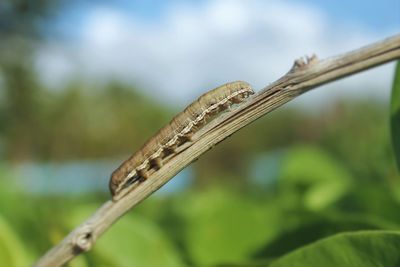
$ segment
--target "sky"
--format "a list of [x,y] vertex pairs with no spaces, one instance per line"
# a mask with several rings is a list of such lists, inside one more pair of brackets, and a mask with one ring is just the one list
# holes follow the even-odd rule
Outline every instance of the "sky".
[[[400,0],[364,1],[290,1],[232,0],[200,1],[140,1],[116,0],[112,1],[78,1],[63,10],[49,28],[47,41],[37,49],[35,62],[36,68],[42,80],[51,88],[60,88],[70,80],[81,79],[96,84],[114,80],[138,86],[147,94],[183,107],[201,93],[230,81],[243,80],[252,84],[256,91],[271,83],[287,72],[295,59],[315,53],[321,59],[354,49],[400,32]],[[375,97],[388,101],[394,65],[389,64],[328,85],[308,93],[294,102],[300,105],[325,104],[335,98],[352,97]]]

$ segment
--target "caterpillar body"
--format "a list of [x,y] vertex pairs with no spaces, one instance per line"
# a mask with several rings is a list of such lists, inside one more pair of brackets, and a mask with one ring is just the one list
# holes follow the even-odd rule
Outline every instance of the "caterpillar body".
[[149,170],[153,169],[157,170],[163,166],[163,160],[168,156],[175,153],[176,148],[190,141],[193,134],[204,125],[211,118],[230,107],[231,105],[240,103],[254,93],[251,87],[248,83],[241,81],[237,81],[222,85],[202,95],[182,112],[176,115],[171,122],[162,128],[150,139],[144,144],[142,148],[121,164],[111,175],[109,187],[114,201],[117,201],[130,191],[133,185],[147,179]]

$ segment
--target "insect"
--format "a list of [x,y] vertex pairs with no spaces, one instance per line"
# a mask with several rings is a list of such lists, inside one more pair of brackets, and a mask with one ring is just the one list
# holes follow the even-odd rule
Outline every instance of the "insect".
[[121,164],[111,175],[109,186],[114,201],[117,201],[130,191],[132,186],[147,179],[149,170],[153,169],[157,170],[163,167],[163,159],[175,153],[177,148],[188,142],[192,141],[192,135],[203,126],[213,117],[235,104],[240,103],[254,93],[251,87],[248,83],[241,81],[237,81],[222,85],[202,95],[182,112],[176,115],[171,122],[162,128],[150,139],[144,144],[142,148]]

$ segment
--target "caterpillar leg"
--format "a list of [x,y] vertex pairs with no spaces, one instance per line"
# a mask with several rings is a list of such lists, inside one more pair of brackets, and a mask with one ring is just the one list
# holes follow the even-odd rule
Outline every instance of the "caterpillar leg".
[[138,174],[137,172],[135,175],[126,181],[122,188],[126,188],[135,183],[136,182],[140,182],[141,178]]
[[148,178],[148,174],[146,169],[139,169],[141,170],[136,170],[137,173],[140,178],[139,177],[139,181],[143,181],[147,179]]
[[155,168],[159,169],[163,166],[163,162],[161,156],[157,156],[159,157],[156,157],[150,160],[150,166],[153,167],[157,167]]

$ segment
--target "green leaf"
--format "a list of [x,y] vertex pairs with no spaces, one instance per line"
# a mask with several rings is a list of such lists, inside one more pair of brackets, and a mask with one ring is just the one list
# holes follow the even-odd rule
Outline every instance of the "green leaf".
[[185,221],[183,240],[184,246],[187,250],[189,257],[195,266],[212,266],[216,264],[228,262],[241,262],[247,260],[249,255],[268,240],[272,238],[279,229],[281,224],[281,217],[279,213],[279,207],[275,207],[274,203],[268,203],[264,205],[258,204],[251,200],[223,190],[224,189],[213,189],[189,196],[184,200],[180,201],[180,204],[175,207],[179,212]]
[[16,234],[8,223],[0,216],[0,264],[3,266],[17,267],[22,266],[28,266],[29,259],[27,254],[22,242]]
[[391,102],[391,130],[393,146],[394,151],[396,159],[398,169],[400,170],[400,60],[396,66],[395,76],[392,89]]
[[313,266],[336,267],[338,266],[345,267],[398,267],[400,263],[400,231],[360,231],[335,235],[326,239],[321,240],[310,245],[306,246],[286,255],[272,263],[269,267],[298,267]]
[[349,172],[336,160],[326,152],[316,147],[310,146],[298,146],[289,150],[282,169],[282,174],[279,183],[283,190],[297,194],[304,206],[311,210],[317,211],[323,209],[337,201],[349,190],[352,179]]
[[387,222],[386,222],[372,216],[358,214],[350,215],[342,213],[334,213],[327,215],[314,215],[317,217],[312,219],[312,215],[308,215],[309,219],[297,226],[280,233],[276,238],[258,250],[255,254],[255,259],[264,259],[277,258],[296,249],[326,237],[343,232],[347,232],[361,230],[400,230],[400,226]]

